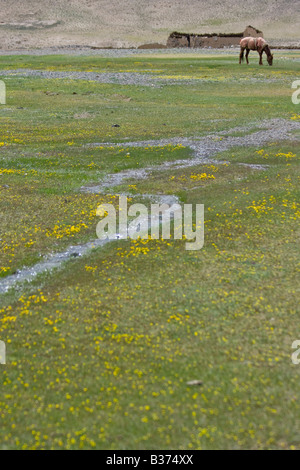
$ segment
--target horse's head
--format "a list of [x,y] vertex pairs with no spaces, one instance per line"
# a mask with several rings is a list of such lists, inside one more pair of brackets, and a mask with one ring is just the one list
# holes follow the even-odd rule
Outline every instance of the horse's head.
[[271,53],[267,58],[267,59],[269,66],[272,66],[273,60],[273,56]]
[[267,54],[267,59],[269,66],[272,66],[273,62],[273,54],[272,54],[270,49],[268,45],[265,48],[266,56]]

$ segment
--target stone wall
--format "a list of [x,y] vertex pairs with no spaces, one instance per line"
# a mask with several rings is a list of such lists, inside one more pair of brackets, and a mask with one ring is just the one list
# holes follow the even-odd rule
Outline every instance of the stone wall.
[[238,46],[241,38],[249,36],[258,37],[260,36],[263,37],[263,33],[255,28],[249,25],[244,32],[240,33],[224,34],[220,33],[220,34],[215,33],[209,34],[192,34],[175,32],[171,33],[167,41],[167,47],[171,48],[180,47],[202,48],[205,47],[218,48],[234,46]]
[[258,30],[255,28],[249,25],[250,26],[247,26],[243,33],[243,37],[263,37],[263,32]]

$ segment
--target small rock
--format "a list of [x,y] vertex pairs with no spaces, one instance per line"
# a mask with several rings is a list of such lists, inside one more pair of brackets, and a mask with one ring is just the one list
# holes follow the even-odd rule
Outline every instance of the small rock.
[[117,124],[113,124],[112,127],[117,128],[119,128],[121,126]]
[[200,380],[191,380],[193,381],[189,381],[188,380],[187,385],[194,386],[199,386],[203,385],[203,382]]

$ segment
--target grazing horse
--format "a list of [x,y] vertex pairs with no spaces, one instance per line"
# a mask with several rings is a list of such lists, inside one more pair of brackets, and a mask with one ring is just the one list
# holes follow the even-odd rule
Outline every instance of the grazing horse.
[[267,56],[267,60],[269,65],[271,66],[273,61],[273,56],[270,50],[268,43],[261,37],[256,38],[252,37],[246,37],[242,39],[241,38],[240,45],[241,48],[239,62],[241,65],[241,62],[244,58],[244,51],[246,48],[246,55],[245,53],[247,64],[249,64],[248,57],[250,50],[256,50],[259,54],[260,58],[259,63],[259,65],[263,65],[262,59],[262,55],[264,51],[265,52]]

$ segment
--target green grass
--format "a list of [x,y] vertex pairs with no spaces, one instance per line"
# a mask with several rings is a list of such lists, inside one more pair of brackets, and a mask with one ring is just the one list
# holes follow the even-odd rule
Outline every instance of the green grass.
[[[143,193],[177,194],[184,203],[205,204],[205,244],[201,251],[186,251],[185,240],[122,240],[69,262],[59,271],[40,276],[30,284],[1,296],[0,337],[7,345],[7,364],[0,367],[2,381],[0,394],[1,444],[2,449],[91,449],[288,449],[300,447],[298,389],[300,368],[291,362],[292,342],[298,338],[299,290],[299,141],[293,140],[254,147],[232,149],[217,156],[216,163],[152,173],[147,180],[129,180],[105,195],[82,194],[78,189],[83,185],[97,184],[106,174],[191,157],[190,149],[174,146],[133,149],[125,146],[127,141],[178,136],[198,136],[254,122],[273,117],[290,118],[299,113],[291,101],[291,77],[296,75],[296,66],[287,56],[272,68],[260,68],[253,57],[250,68],[240,69],[231,56],[191,59],[101,59],[92,57],[1,57],[1,68],[25,67],[84,70],[102,65],[102,70],[122,71],[135,68],[144,73],[153,66],[162,74],[179,76],[178,85],[168,85],[158,89],[135,86],[102,85],[95,82],[8,78],[8,104],[0,109],[0,167],[1,245],[1,275],[6,276],[25,265],[32,265],[43,255],[96,237],[96,208],[102,202],[118,203],[113,191],[131,192],[135,203]],[[187,66],[197,64],[197,74],[221,80],[217,82],[181,83],[180,76],[188,74]],[[122,147],[86,147],[91,142],[122,142]],[[232,79],[241,69],[241,78],[261,76],[261,80],[254,84]],[[263,172],[239,164],[252,163],[265,165]],[[195,379],[203,381],[202,387],[188,386],[187,382]],[[262,80],[276,73],[279,80],[267,83]],[[45,95],[47,90],[60,95]]]

